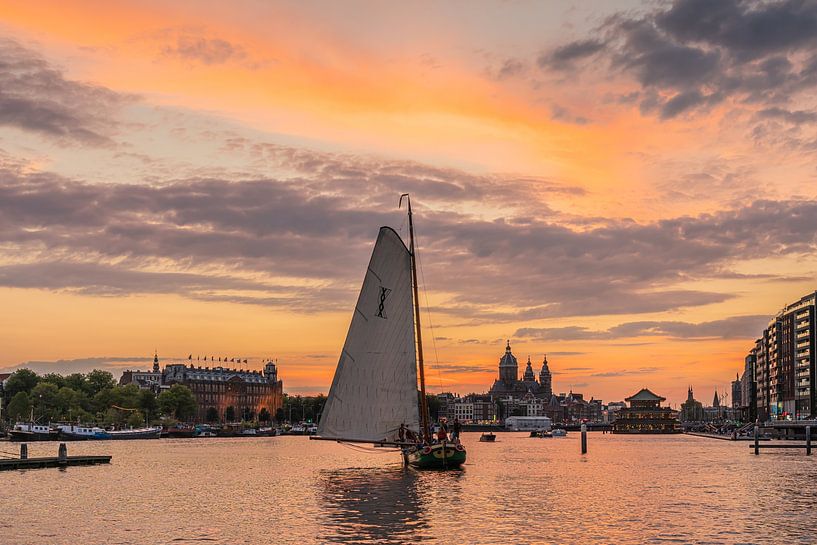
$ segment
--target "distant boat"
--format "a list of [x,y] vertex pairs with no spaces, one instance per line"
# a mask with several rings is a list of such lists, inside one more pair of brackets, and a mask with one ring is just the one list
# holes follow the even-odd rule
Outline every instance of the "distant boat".
[[110,439],[117,440],[144,439],[156,439],[160,438],[162,431],[162,427],[145,427],[141,428],[136,428],[121,430],[116,430],[108,431]]
[[567,431],[564,429],[559,428],[557,429],[552,430],[552,437],[564,437],[567,435]]
[[196,429],[192,426],[174,426],[166,429],[166,431],[162,434],[166,433],[168,438],[190,438],[195,436]]
[[[425,384],[413,220],[410,199],[408,202],[409,248],[392,228],[381,227],[372,254],[318,428],[318,439],[355,443],[369,443],[383,447],[401,448],[405,463],[420,469],[442,469],[458,467],[466,461],[466,449],[458,442],[432,442]],[[418,404],[418,371],[419,375],[419,398],[423,402]]]
[[535,431],[531,431],[530,433],[530,437],[535,438],[552,438],[554,434],[550,431],[544,430],[537,430]]
[[495,434],[491,432],[487,432],[489,433],[482,433],[479,440],[481,442],[495,442],[496,438]]
[[60,440],[70,440],[74,441],[81,440],[104,440],[111,439],[110,433],[107,431],[99,427],[94,427],[74,425],[59,425],[58,428]]
[[58,439],[60,431],[49,425],[40,425],[32,422],[26,423],[17,422],[13,429],[9,430],[8,434],[11,440],[21,442],[46,441],[54,441]]

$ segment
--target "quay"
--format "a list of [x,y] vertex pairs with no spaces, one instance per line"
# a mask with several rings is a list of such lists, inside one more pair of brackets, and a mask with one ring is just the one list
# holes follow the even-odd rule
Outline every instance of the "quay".
[[[684,433],[686,435],[714,439],[732,441],[754,441],[754,437],[745,435],[739,436],[702,432],[695,432],[689,431]],[[764,437],[762,436],[757,439],[763,441],[770,441],[771,437]]]
[[27,444],[24,443],[20,445],[20,457],[0,458],[0,471],[18,470],[25,469],[37,469],[44,468],[94,465],[110,463],[112,456],[108,455],[88,456],[68,456],[65,443],[60,443],[57,457],[43,457],[29,458],[28,453]]

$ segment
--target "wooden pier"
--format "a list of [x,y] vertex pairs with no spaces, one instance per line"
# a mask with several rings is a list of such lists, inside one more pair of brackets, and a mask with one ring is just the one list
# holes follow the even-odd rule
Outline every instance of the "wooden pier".
[[65,443],[59,444],[58,455],[55,457],[44,457],[28,458],[28,444],[24,443],[20,445],[20,458],[6,457],[0,458],[0,471],[13,470],[48,468],[55,467],[59,468],[71,466],[80,466],[104,464],[110,463],[112,457],[108,455],[94,456],[68,456]]
[[761,448],[799,449],[805,449],[806,455],[811,455],[812,447],[811,426],[809,425],[805,426],[805,443],[767,444],[760,444],[759,439],[759,426],[756,425],[754,429],[754,444],[748,446],[754,449],[754,454],[759,455]]

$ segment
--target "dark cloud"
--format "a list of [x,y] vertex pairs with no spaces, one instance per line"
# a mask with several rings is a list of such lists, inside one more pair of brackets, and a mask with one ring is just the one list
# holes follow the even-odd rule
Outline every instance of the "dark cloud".
[[92,357],[72,359],[64,359],[47,361],[35,360],[25,362],[9,367],[0,369],[0,373],[6,373],[25,368],[40,374],[53,373],[69,374],[74,373],[86,373],[95,369],[111,371],[117,378],[124,369],[136,369],[152,362],[153,357],[133,356],[135,357]]
[[655,367],[644,367],[636,369],[632,369],[594,373],[589,376],[599,378],[613,378],[617,377],[639,375],[652,374],[661,370],[661,368]]
[[777,107],[772,107],[770,108],[766,108],[757,112],[757,116],[762,119],[779,119],[795,125],[817,122],[817,112],[811,111],[796,110],[792,111]]
[[750,103],[773,108],[789,102],[801,94],[812,94],[817,78],[817,3],[798,0],[759,1],[755,0],[725,0],[714,2],[703,0],[676,0],[647,11],[620,13],[608,19],[597,32],[604,34],[604,41],[590,40],[572,42],[556,48],[540,58],[540,66],[563,71],[574,68],[573,61],[592,54],[603,54],[612,70],[631,74],[641,86],[640,107],[643,112],[653,112],[665,119],[704,109],[728,99],[740,103]]
[[748,315],[698,323],[693,323],[678,321],[640,321],[623,323],[606,330],[592,330],[588,328],[575,326],[552,328],[522,328],[516,331],[514,336],[546,341],[605,340],[650,336],[659,336],[680,339],[730,339],[755,338],[767,323],[771,316],[757,315]]
[[184,60],[200,62],[207,65],[222,64],[233,61],[244,61],[248,56],[244,48],[238,45],[219,38],[210,38],[196,35],[184,34],[176,37],[175,44],[163,47],[162,51],[163,55],[177,57]]
[[584,59],[593,55],[604,49],[605,44],[600,41],[592,39],[574,41],[558,47],[540,56],[537,60],[539,67],[548,67],[558,69],[563,69],[569,67],[576,61]]
[[[429,291],[448,294],[433,311],[445,320],[472,323],[494,323],[571,316],[653,313],[726,301],[731,294],[677,288],[679,281],[733,277],[732,264],[747,259],[814,253],[817,248],[817,201],[762,201],[716,214],[669,219],[647,224],[606,220],[592,226],[560,224],[556,213],[538,217],[542,195],[563,189],[549,182],[494,176],[472,176],[455,170],[437,169],[414,163],[315,153],[283,147],[237,142],[237,146],[269,165],[296,173],[288,179],[186,178],[160,184],[86,184],[46,173],[30,173],[0,159],[0,239],[6,258],[0,273],[0,285],[63,290],[86,294],[175,293],[196,299],[283,307],[307,312],[351,307],[379,225],[394,225],[405,235],[404,212],[395,208],[397,194],[409,190],[415,197],[420,258]],[[462,211],[466,202],[495,209],[495,219],[472,216]],[[601,334],[568,328],[559,333],[563,338]]]
[[471,365],[441,364],[432,364],[428,367],[434,372],[438,372],[442,374],[455,373],[453,374],[462,373],[493,373],[497,370],[494,368]]
[[528,66],[522,61],[515,58],[507,58],[497,67],[492,67],[487,69],[488,75],[493,79],[499,81],[514,77],[526,72]]
[[108,146],[113,145],[112,135],[117,126],[113,114],[121,107],[135,98],[124,96],[104,88],[68,80],[61,72],[53,67],[37,54],[13,41],[0,38],[0,124],[43,135],[65,145],[79,145]]

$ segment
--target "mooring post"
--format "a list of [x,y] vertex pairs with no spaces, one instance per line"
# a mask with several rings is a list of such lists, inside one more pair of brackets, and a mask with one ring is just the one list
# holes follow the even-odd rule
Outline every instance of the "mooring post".
[[805,428],[806,440],[806,453],[807,455],[811,455],[811,426],[806,426]]
[[23,442],[20,446],[20,456],[21,460],[29,459],[28,458],[28,451],[27,444]]
[[759,426],[756,424],[754,427],[754,451],[755,455],[759,455]]
[[67,462],[67,448],[65,443],[60,443],[58,451],[58,459],[59,463],[64,464],[68,463]]
[[581,423],[581,453],[586,455],[587,451],[587,427],[585,423]]

